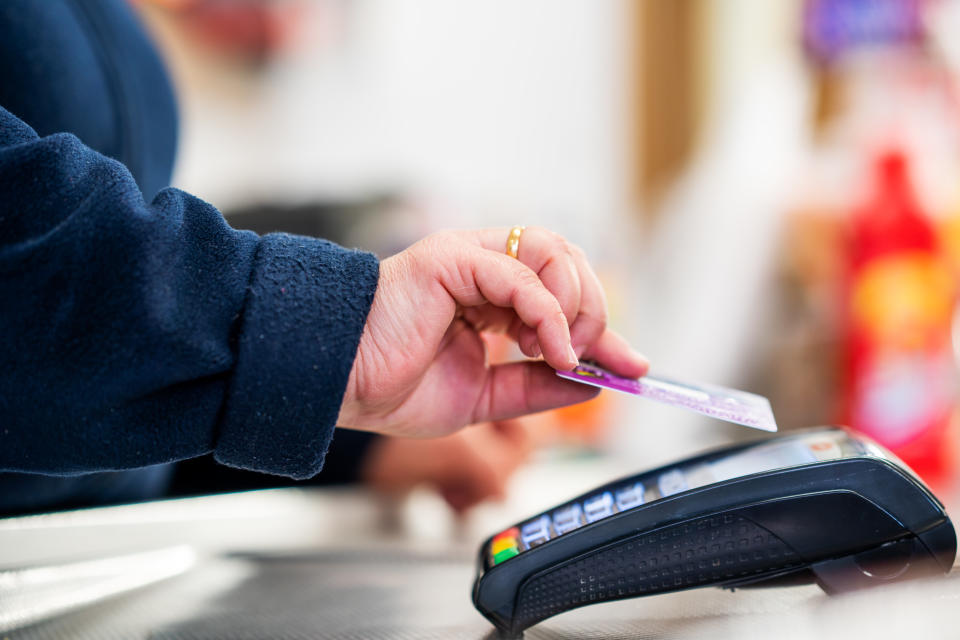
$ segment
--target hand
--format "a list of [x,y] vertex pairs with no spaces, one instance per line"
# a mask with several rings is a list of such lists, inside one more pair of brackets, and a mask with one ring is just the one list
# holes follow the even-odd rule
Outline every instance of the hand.
[[[640,377],[649,365],[607,326],[606,298],[582,251],[551,231],[530,227],[523,233],[517,260],[504,253],[508,229],[439,232],[382,262],[380,280],[349,378],[337,425],[395,435],[430,437],[446,435],[468,424],[501,420],[584,401],[596,395],[596,389],[558,378],[552,370],[573,370],[580,357],[587,357],[623,376]],[[504,332],[518,343],[522,352],[533,359],[542,355],[545,363],[531,361],[489,365],[481,331]]]
[[519,420],[474,425],[446,437],[429,439],[383,438],[377,441],[366,456],[361,473],[362,478],[376,490],[389,495],[402,494],[419,485],[428,485],[435,489],[457,513],[462,513],[477,504],[489,499],[502,499],[505,495],[507,482],[516,470],[528,457],[532,448],[531,438]]

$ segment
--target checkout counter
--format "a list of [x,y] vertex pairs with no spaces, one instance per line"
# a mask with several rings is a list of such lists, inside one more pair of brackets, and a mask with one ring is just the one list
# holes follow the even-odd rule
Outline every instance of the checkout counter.
[[[459,527],[445,521],[440,506],[426,495],[416,496],[401,507],[389,506],[363,489],[283,489],[184,499],[0,520],[0,639],[41,638],[261,639],[495,639],[498,633],[470,602],[478,547],[489,532],[558,500],[619,474],[600,459],[593,462],[558,460],[532,467],[516,480],[525,487],[540,487],[499,507],[482,509]],[[850,594],[828,596],[816,585],[734,589],[703,588],[599,604],[562,613],[527,629],[528,639],[725,638],[835,638],[868,637],[872,640],[959,636],[960,573],[943,577],[892,584]]]

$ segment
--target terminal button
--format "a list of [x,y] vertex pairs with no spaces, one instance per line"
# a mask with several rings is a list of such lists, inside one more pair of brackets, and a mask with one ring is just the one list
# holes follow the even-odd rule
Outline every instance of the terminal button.
[[561,535],[567,532],[580,527],[582,523],[582,510],[579,504],[574,504],[566,508],[555,511],[553,515],[553,525],[557,535]]
[[493,559],[493,564],[496,565],[502,562],[519,554],[519,550],[515,547],[510,547],[502,550],[494,554]]
[[644,500],[644,488],[641,482],[636,484],[617,490],[616,495],[616,503],[619,511],[624,511],[636,506],[643,504]]
[[492,540],[490,544],[490,553],[494,565],[519,554],[519,542],[520,532],[515,526],[496,535]]
[[521,539],[528,549],[534,547],[549,541],[551,537],[550,529],[551,521],[549,516],[545,515],[532,522],[525,524],[521,529]]
[[596,496],[590,498],[584,501],[584,511],[587,523],[591,523],[613,514],[613,506],[614,502],[612,494],[608,491]]
[[662,496],[667,497],[687,490],[688,486],[684,474],[678,468],[661,475],[658,480],[658,487]]

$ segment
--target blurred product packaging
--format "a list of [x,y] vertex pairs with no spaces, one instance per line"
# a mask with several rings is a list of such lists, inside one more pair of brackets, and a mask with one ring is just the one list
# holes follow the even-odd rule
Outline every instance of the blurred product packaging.
[[920,206],[910,180],[907,158],[900,152],[886,152],[876,159],[873,185],[867,200],[853,211],[847,245],[848,269],[845,285],[845,321],[844,422],[889,447],[920,474],[933,479],[942,477],[954,463],[946,434],[956,403],[956,379],[951,337],[951,326],[956,300],[954,279],[932,223]]
[[[957,425],[958,375],[954,349],[960,255],[960,203],[956,186],[960,163],[960,111],[957,107],[957,76],[938,54],[933,18],[954,0],[808,0],[803,4],[802,39],[818,98],[812,118],[810,163],[788,217],[784,256],[785,300],[792,304],[782,320],[789,336],[803,336],[774,353],[774,360],[799,358],[816,372],[795,376],[802,383],[807,379],[807,401],[788,402],[778,415],[783,423],[841,422],[849,425],[891,449],[930,483],[942,486],[960,476]],[[789,365],[780,365],[781,386],[790,386],[793,377]]]

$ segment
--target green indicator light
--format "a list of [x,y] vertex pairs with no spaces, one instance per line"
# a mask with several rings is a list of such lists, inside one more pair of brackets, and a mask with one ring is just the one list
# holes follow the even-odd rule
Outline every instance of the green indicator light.
[[519,551],[516,547],[512,547],[501,550],[493,556],[494,565],[498,564],[508,559],[518,555]]

